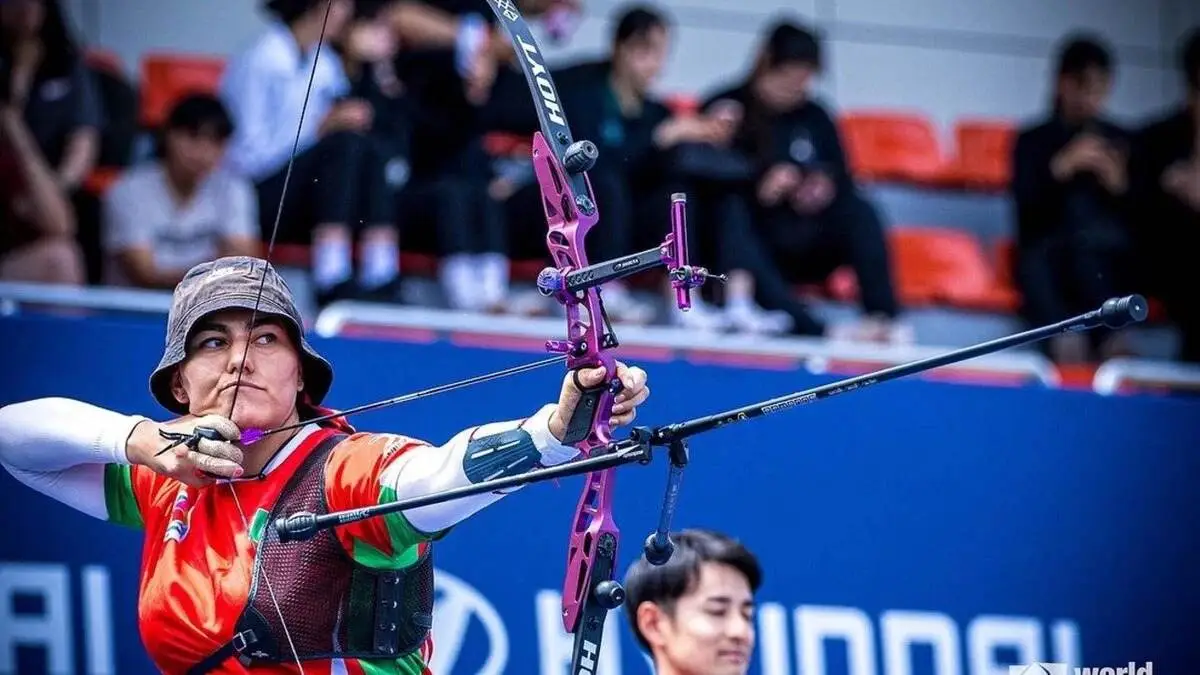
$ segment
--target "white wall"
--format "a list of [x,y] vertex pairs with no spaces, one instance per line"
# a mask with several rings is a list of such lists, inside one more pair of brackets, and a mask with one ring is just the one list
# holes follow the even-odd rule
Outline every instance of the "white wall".
[[[1189,0],[790,0],[785,13],[816,23],[827,35],[830,68],[821,89],[841,108],[887,107],[922,110],[944,125],[963,116],[1027,117],[1041,113],[1048,95],[1050,57],[1059,36],[1074,28],[1100,32],[1116,46],[1120,66],[1112,103],[1113,113],[1124,118],[1139,118],[1170,104],[1178,93],[1179,79],[1174,70],[1176,42],[1187,26],[1200,23],[1200,2]],[[92,42],[115,50],[131,65],[145,52],[159,49],[224,54],[237,50],[261,28],[257,0],[118,0],[67,0],[78,27]],[[757,41],[757,32],[782,4],[771,0],[661,0],[678,25],[674,53],[663,83],[663,90],[699,92],[745,70]],[[610,13],[622,3],[615,0],[585,0],[588,15],[568,48],[547,47],[553,58],[601,51],[608,39]]]

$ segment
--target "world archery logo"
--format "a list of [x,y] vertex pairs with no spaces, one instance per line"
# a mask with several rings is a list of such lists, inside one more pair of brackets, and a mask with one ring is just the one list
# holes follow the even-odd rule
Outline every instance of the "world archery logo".
[[170,541],[181,542],[186,536],[190,527],[190,519],[191,505],[187,486],[181,486],[173,504],[170,520],[167,527],[164,542]]

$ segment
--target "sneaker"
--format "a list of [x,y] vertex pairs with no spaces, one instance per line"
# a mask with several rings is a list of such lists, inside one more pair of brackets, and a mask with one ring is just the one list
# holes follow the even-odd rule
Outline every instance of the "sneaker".
[[674,308],[669,313],[669,320],[672,325],[686,329],[704,332],[720,332],[729,329],[729,321],[726,313],[710,305],[697,295],[693,295],[692,305],[689,311],[680,311]]
[[640,300],[623,288],[617,286],[602,290],[602,299],[605,311],[610,321],[614,323],[620,323],[638,325],[645,325],[653,321],[657,313],[655,308],[651,303]]
[[767,310],[751,302],[734,304],[726,308],[725,314],[731,329],[736,332],[763,335],[781,335],[790,332],[794,324],[792,317],[786,312],[778,310]]
[[510,293],[505,302],[505,308],[507,312],[518,316],[535,317],[551,316],[554,307],[559,305],[553,299],[543,295],[536,289],[526,289]]

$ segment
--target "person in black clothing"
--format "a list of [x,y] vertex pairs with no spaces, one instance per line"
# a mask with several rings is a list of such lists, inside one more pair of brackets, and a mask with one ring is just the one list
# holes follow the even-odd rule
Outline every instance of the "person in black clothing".
[[[1033,325],[1049,324],[1100,305],[1104,300],[1127,290],[1131,241],[1124,217],[1129,139],[1127,132],[1102,116],[1111,86],[1114,65],[1110,50],[1094,37],[1068,37],[1059,54],[1053,110],[1044,122],[1022,129],[1015,143],[1012,190],[1017,220],[1015,278],[1023,299],[1022,314]],[[1088,335],[1073,333],[1055,338],[1046,344],[1050,356],[1059,363],[1084,362],[1093,359],[1093,349],[1106,358],[1119,352],[1116,334],[1096,331]]]
[[[270,21],[254,42],[229,60],[222,79],[221,97],[234,121],[235,132],[226,151],[225,162],[232,171],[253,180],[260,206],[260,228],[264,241],[277,234],[277,242],[310,245],[312,254],[311,276],[318,306],[344,297],[393,303],[400,299],[399,247],[393,202],[383,180],[385,167],[368,134],[374,123],[371,105],[350,95],[351,86],[344,64],[332,47],[316,51],[322,36],[331,44],[342,42],[353,15],[354,0],[262,0]],[[296,130],[302,116],[305,124]]]
[[[575,139],[589,139],[598,147],[599,158],[588,174],[600,213],[600,223],[588,234],[587,251],[590,261],[605,260],[659,245],[670,228],[670,194],[679,187],[671,178],[671,149],[685,142],[722,142],[729,137],[732,127],[711,116],[673,116],[668,107],[651,95],[650,89],[664,67],[669,47],[668,19],[653,7],[640,5],[624,8],[616,18],[610,57],[555,69],[553,76]],[[531,182],[510,199],[510,218],[522,228],[513,235],[529,243],[530,253],[543,241],[545,223],[536,182]],[[634,298],[623,284],[616,282],[605,285],[605,304],[611,320],[645,324],[654,317],[655,308]],[[692,312],[669,314],[696,325],[705,319],[703,303],[696,303]]]
[[4,71],[3,81],[7,84],[3,99],[21,111],[46,161],[54,170],[63,189],[69,193],[79,187],[95,165],[99,150],[100,131],[104,122],[96,84],[66,23],[59,0],[13,0],[0,5],[0,70]]
[[875,208],[862,195],[849,171],[837,127],[826,108],[810,96],[810,84],[822,68],[821,46],[815,34],[806,28],[784,20],[770,27],[752,74],[745,81],[706,97],[704,110],[729,111],[742,119],[733,145],[752,162],[750,182],[745,190],[708,192],[709,207],[703,211],[717,220],[724,256],[720,269],[730,274],[725,307],[734,316],[746,313],[754,297],[766,308],[786,311],[791,319],[793,333],[808,335],[834,334],[793,295],[793,284],[824,281],[834,269],[849,263],[858,277],[866,317],[847,337],[885,341],[897,337],[894,320],[898,314],[883,226]]
[[1148,274],[1149,292],[1162,299],[1169,316],[1181,331],[1182,343],[1179,358],[1189,362],[1200,362],[1200,274],[1196,272],[1195,256],[1200,247],[1200,28],[1193,28],[1184,39],[1180,62],[1188,93],[1182,105],[1144,128],[1135,140],[1130,172],[1130,188],[1138,216],[1142,263],[1139,268]]
[[495,65],[482,56],[491,52],[488,27],[495,19],[483,0],[431,0],[426,4],[457,19],[461,40],[445,46],[434,42],[401,51],[396,60],[396,71],[405,86],[411,114],[410,179],[398,201],[406,248],[440,256],[439,276],[446,300],[452,308],[474,311],[501,312],[507,305],[509,264],[507,259],[505,222],[500,204],[489,195],[488,185],[494,175],[482,142],[487,129],[483,121],[490,94]]

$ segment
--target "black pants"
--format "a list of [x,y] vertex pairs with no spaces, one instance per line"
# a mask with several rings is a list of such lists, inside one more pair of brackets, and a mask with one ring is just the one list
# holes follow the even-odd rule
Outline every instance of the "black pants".
[[[1019,242],[1016,255],[1015,279],[1023,299],[1022,314],[1026,321],[1036,326],[1052,323],[1099,307],[1106,299],[1129,292],[1132,279],[1132,244],[1124,233],[1118,216],[1084,194],[1067,198],[1059,228],[1054,233],[1029,241]],[[1103,329],[1088,332],[1093,346],[1097,346],[1111,333]]]
[[395,224],[394,196],[386,181],[386,160],[374,147],[367,136],[351,132],[338,132],[324,137],[314,146],[297,155],[285,193],[286,165],[274,174],[256,184],[259,203],[260,225],[265,240],[270,238],[282,197],[283,203],[277,240],[286,243],[309,244],[314,225],[335,224],[345,225],[357,232],[365,226]]
[[718,240],[719,268],[723,272],[740,269],[749,272],[755,279],[756,302],[766,308],[787,311],[792,317],[796,334],[823,335],[824,327],[795,296],[794,285],[824,281],[839,266],[850,265],[857,275],[864,311],[893,317],[898,313],[883,225],[874,206],[858,195],[841,195],[825,212],[813,217],[801,216],[788,207],[766,209],[754,206],[754,197],[728,190],[706,190],[702,209],[706,219],[706,229],[715,229]]
[[[599,211],[599,222],[586,234],[585,247],[589,262],[595,263],[658,246],[670,230],[670,194],[677,186],[665,183],[652,186],[635,186],[627,176],[619,171],[599,169],[587,172]],[[509,224],[510,244],[513,257],[524,259],[548,259],[546,244],[546,220],[537,181],[521,187],[506,203],[506,216]]]
[[466,176],[415,177],[396,197],[402,241],[405,249],[441,256],[465,253],[506,253],[506,233],[501,206],[487,194],[487,182]]

